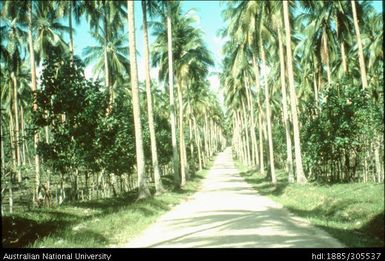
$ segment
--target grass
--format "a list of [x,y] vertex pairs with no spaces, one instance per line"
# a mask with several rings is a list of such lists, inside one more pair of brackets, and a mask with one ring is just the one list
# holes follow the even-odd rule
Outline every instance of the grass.
[[88,201],[63,205],[57,208],[43,209],[35,209],[30,211],[2,217],[2,247],[65,248],[78,247],[76,248],[123,247],[131,239],[137,235],[156,220],[161,215],[190,196],[199,189],[201,181],[207,173],[206,169],[195,174],[182,189],[172,191],[172,177],[167,176],[163,177],[163,182],[168,191],[160,196],[149,198],[144,200],[136,201],[136,193],[132,192],[120,197]]
[[309,183],[304,185],[294,184],[289,184],[287,180],[287,175],[281,170],[277,172],[278,184],[275,186],[271,183],[269,178],[263,177],[256,171],[247,171],[244,167],[240,166],[241,175],[259,194],[268,196],[286,207],[290,212],[306,219],[312,224],[323,229],[349,247],[384,247],[384,184],[368,183],[357,183],[324,185],[313,183]]

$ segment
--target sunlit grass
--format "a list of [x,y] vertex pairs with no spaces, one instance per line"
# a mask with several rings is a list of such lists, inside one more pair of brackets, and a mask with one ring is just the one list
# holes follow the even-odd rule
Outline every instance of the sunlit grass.
[[287,183],[287,175],[281,170],[277,171],[278,183],[276,187],[272,185],[269,178],[261,176],[257,171],[247,171],[244,167],[240,167],[241,174],[248,183],[252,184],[253,188],[261,195],[265,195],[280,203],[284,206],[291,212],[296,215],[304,218],[314,225],[323,229],[349,247],[377,247],[384,246],[384,184],[366,183],[354,183],[326,185],[322,185],[314,183],[310,183],[303,185]]
[[57,248],[88,247],[92,248],[107,247],[123,247],[127,244],[129,240],[136,236],[163,214],[198,190],[202,179],[208,173],[207,169],[199,172],[181,189],[176,191],[171,189],[172,183],[172,177],[163,177],[165,186],[169,188],[167,192],[159,196],[143,200],[136,201],[136,193],[129,193],[121,197],[88,201],[89,202],[73,203],[52,209],[38,209],[23,213],[3,217],[3,234],[2,241],[4,247],[29,247],[40,248],[49,247]]

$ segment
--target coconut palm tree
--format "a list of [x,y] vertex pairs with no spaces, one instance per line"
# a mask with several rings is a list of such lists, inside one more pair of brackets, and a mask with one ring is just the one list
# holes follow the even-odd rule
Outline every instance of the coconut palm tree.
[[286,43],[287,67],[289,83],[290,96],[291,114],[292,118],[294,139],[295,159],[295,164],[297,183],[306,183],[306,178],[303,171],[302,160],[299,126],[297,106],[297,98],[294,83],[293,66],[293,62],[291,46],[291,31],[290,26],[288,2],[284,1],[283,4],[283,13],[285,29]]
[[137,69],[136,52],[135,31],[134,8],[134,2],[130,1],[127,1],[127,14],[128,20],[129,40],[130,62],[131,83],[133,111],[135,130],[136,154],[137,163],[138,185],[138,199],[142,199],[150,196],[150,192],[147,185],[146,181],[144,163],[145,163],[143,147],[142,128],[141,124],[140,109],[140,104],[138,86]]
[[151,151],[153,170],[154,179],[155,183],[156,194],[161,194],[164,190],[161,179],[158,158],[157,145],[156,141],[154,121],[153,110],[151,87],[150,66],[150,58],[149,49],[148,32],[147,13],[153,14],[155,12],[151,9],[154,9],[158,7],[151,1],[142,0],[143,29],[144,35],[144,48],[145,70],[146,93],[147,103],[148,121],[150,133]]
[[[114,88],[113,74],[117,72],[115,70],[118,63],[116,57],[112,57],[114,52],[118,52],[113,49],[122,44],[124,37],[120,37],[124,30],[123,18],[127,16],[124,6],[123,1],[109,1],[103,0],[101,1],[84,1],[84,11],[92,32],[91,34],[97,41],[100,47],[103,47],[103,55],[98,57],[103,58],[103,66],[105,86],[109,91],[109,105],[106,111],[111,112],[114,96]],[[99,67],[98,72],[102,66],[99,61]],[[115,64],[110,64],[111,60],[115,62]],[[118,72],[123,71],[120,67]],[[118,58],[122,61],[122,57]],[[126,65],[124,68],[128,68]]]
[[36,63],[40,64],[47,55],[50,50],[55,48],[64,52],[68,50],[68,45],[63,38],[64,34],[69,32],[69,28],[61,23],[60,18],[61,20],[59,9],[55,9],[53,3],[47,4],[41,2],[37,2],[34,14],[35,19],[33,23],[33,28],[34,30],[33,35],[35,35],[34,42],[34,49],[36,53]]
[[[183,94],[185,87],[191,80],[191,72],[201,72],[201,77],[207,75],[207,70],[208,66],[213,64],[209,53],[202,40],[202,31],[193,27],[194,19],[188,12],[183,16],[181,12],[180,5],[169,6],[174,14],[171,21],[168,17],[163,16],[163,22],[156,22],[152,23],[154,27],[154,33],[156,39],[153,45],[153,65],[159,66],[159,75],[161,80],[165,81],[168,73],[169,88],[171,87],[171,78],[176,80],[177,86],[177,93],[179,113],[179,152],[181,176],[180,177],[180,185],[183,186],[186,180],[187,167],[187,161],[184,131],[184,127]],[[165,28],[165,21],[169,21],[168,25],[173,24],[171,33],[169,27]],[[172,36],[172,54],[169,53],[170,47],[170,39]],[[171,70],[170,64],[173,68],[172,78],[170,75]],[[176,60],[172,62],[172,66],[170,62],[173,57]],[[170,95],[173,96],[173,92],[169,89]]]
[[8,5],[4,10],[5,14],[2,23],[3,24],[2,29],[3,35],[5,36],[2,40],[2,54],[3,62],[9,65],[5,68],[9,71],[9,78],[10,82],[9,86],[13,86],[9,90],[13,95],[12,99],[13,103],[10,113],[13,113],[14,123],[13,129],[14,131],[13,136],[14,144],[12,145],[15,150],[14,153],[14,158],[17,163],[15,170],[17,174],[17,179],[20,183],[22,178],[21,171],[21,149],[20,147],[21,141],[19,109],[19,80],[18,78],[20,74],[23,61],[21,55],[25,51],[25,47],[24,43],[26,39],[27,34],[22,26],[20,15],[21,9],[17,7]]
[[362,42],[361,37],[360,28],[357,13],[356,2],[355,0],[351,0],[351,5],[353,17],[355,31],[357,44],[358,48],[358,54],[360,70],[362,85],[364,89],[368,87],[368,83],[364,55]]
[[69,1],[64,1],[55,3],[58,5],[57,7],[62,16],[67,16],[68,18],[69,37],[70,39],[69,44],[69,48],[71,55],[71,59],[73,59],[74,53],[74,46],[73,33],[74,35],[73,21],[73,19],[78,26],[80,23],[80,19],[85,12],[85,2],[81,0],[71,0]]
[[[100,28],[100,31],[93,31],[91,34],[97,42],[97,45],[87,47],[83,50],[84,60],[86,64],[94,64],[93,71],[94,74],[97,78],[104,77],[106,84],[106,88],[108,89],[110,97],[110,105],[112,104],[115,94],[114,86],[118,78],[121,76],[129,74],[130,62],[128,58],[127,37],[120,31],[115,31],[110,34],[108,44],[106,45],[106,37],[104,30]],[[108,76],[106,73],[106,69],[108,66]],[[104,54],[108,55],[106,60]],[[108,80],[105,80],[107,76]]]

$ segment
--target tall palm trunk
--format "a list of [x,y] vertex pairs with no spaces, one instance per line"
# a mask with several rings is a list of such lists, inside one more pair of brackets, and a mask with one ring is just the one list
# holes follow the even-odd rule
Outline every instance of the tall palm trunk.
[[255,166],[259,166],[259,154],[255,130],[255,118],[253,101],[251,91],[251,85],[247,83],[246,90],[246,96],[248,101],[248,105],[250,120],[250,133],[252,145],[252,164]]
[[16,170],[17,176],[17,181],[20,182],[22,181],[21,170],[21,157],[20,144],[19,135],[20,137],[19,122],[18,98],[17,89],[17,82],[16,77],[14,71],[13,73],[12,71],[11,76],[13,82],[14,100],[13,98],[14,104],[13,102],[14,107],[15,119],[14,137],[15,145],[16,158],[17,166]]
[[[17,159],[15,144],[15,137],[14,126],[14,122],[12,110],[10,110],[9,113],[9,127],[10,143],[10,147],[12,154],[11,153],[12,159],[12,166],[15,171],[17,168]],[[13,177],[12,178],[13,180]]]
[[185,159],[185,152],[186,154],[184,143],[184,136],[183,115],[183,102],[181,80],[177,85],[177,94],[179,106],[178,105],[179,111],[179,143],[180,163],[181,177],[180,186],[182,187],[185,185],[186,181],[186,169],[187,167]]
[[73,62],[74,56],[74,50],[73,33],[72,15],[73,4],[72,0],[70,0],[69,3],[69,12],[68,16],[69,28],[70,44],[69,44],[71,59]]
[[197,127],[195,115],[192,116],[193,121],[194,135],[195,142],[197,147],[198,155],[199,170],[202,170],[203,166],[202,161],[202,155],[200,143],[200,138]]
[[[32,7],[33,2],[30,2],[28,6],[29,6],[29,23],[28,27],[29,27],[28,33],[29,51],[30,60],[31,68],[31,82],[32,92],[34,93],[33,110],[34,112],[37,111],[37,100],[36,93],[37,89],[36,78],[36,73],[35,60],[33,44],[32,31],[32,16],[33,12]],[[39,156],[37,152],[37,148],[39,141],[39,133],[37,130],[34,134],[34,138],[35,158],[35,190],[34,194],[36,198],[37,197],[39,189],[40,183],[40,160]]]
[[328,84],[330,87],[331,81],[330,63],[329,59],[328,44],[328,38],[326,33],[325,30],[322,36],[322,40],[323,52],[324,60],[326,65],[326,69],[327,75]]
[[24,166],[28,161],[29,166],[30,164],[29,154],[28,151],[28,147],[26,143],[25,134],[25,124],[24,111],[23,106],[20,106],[21,120],[21,128],[22,146],[23,162]]
[[143,148],[142,129],[141,125],[140,104],[138,87],[137,70],[136,52],[135,31],[134,8],[134,2],[127,0],[127,9],[129,36],[130,67],[131,79],[132,100],[134,121],[135,131],[136,155],[137,162],[138,184],[138,199],[146,198],[146,197],[150,196],[150,192],[148,186],[146,182],[145,171],[145,167],[144,165],[145,161]]
[[[267,79],[267,75],[264,75],[265,98],[266,114],[266,118],[268,137],[269,151],[270,171],[271,176],[273,185],[274,183],[275,185],[277,181],[276,178],[274,160],[273,142],[272,137],[272,130],[271,115],[270,100],[268,86]],[[260,45],[262,56],[262,63],[264,68],[266,68],[266,61],[265,52],[263,48],[262,41],[260,38]]]
[[361,39],[360,30],[358,22],[356,7],[355,0],[351,0],[352,10],[353,15],[353,19],[355,30],[358,48],[359,59],[360,71],[361,75],[362,85],[364,89],[368,87],[367,77],[366,72],[364,57],[362,43]]
[[104,19],[103,17],[104,25],[105,40],[104,45],[104,63],[105,83],[107,90],[108,88],[109,94],[109,104],[107,109],[107,113],[109,113],[112,111],[113,101],[113,93],[111,81],[110,67],[108,57],[108,52],[107,52],[110,39],[110,34],[108,24],[108,16],[107,3],[105,3],[104,6]]
[[148,37],[147,20],[147,15],[146,2],[142,1],[143,22],[144,42],[144,52],[145,66],[146,94],[147,100],[148,120],[150,135],[151,148],[152,162],[154,174],[154,180],[155,184],[156,194],[160,194],[164,191],[161,179],[158,158],[156,139],[155,132],[155,128],[153,116],[153,109],[151,89],[150,68],[149,43]]
[[286,170],[288,173],[288,179],[290,183],[294,182],[293,170],[292,149],[292,144],[290,130],[290,125],[288,119],[287,95],[286,90],[285,73],[284,54],[282,41],[281,34],[281,30],[279,25],[278,30],[279,53],[280,61],[280,72],[282,99],[283,120],[284,122],[286,139],[287,157],[286,166]]
[[180,187],[179,164],[179,158],[177,144],[176,131],[177,133],[176,126],[175,105],[174,96],[173,73],[173,57],[172,50],[173,52],[172,45],[172,35],[171,12],[171,7],[168,2],[167,28],[168,52],[169,86],[169,93],[170,109],[171,131],[172,139],[173,159],[174,181],[174,185],[176,188]]
[[284,0],[283,4],[284,16],[284,22],[286,34],[286,44],[287,62],[289,83],[290,95],[290,102],[292,119],[293,127],[294,140],[295,154],[295,163],[296,171],[297,183],[306,183],[307,181],[303,171],[301,151],[300,136],[299,124],[298,120],[297,109],[297,98],[294,85],[294,78],[292,64],[291,38],[291,37],[288,6],[288,2]]
[[259,162],[260,168],[260,174],[263,175],[264,173],[264,169],[263,150],[263,144],[262,125],[261,110],[262,110],[260,102],[260,96],[259,98],[260,92],[259,73],[259,67],[256,60],[256,56],[253,54],[252,60],[256,82],[257,96],[257,104],[259,112],[258,113],[258,121],[259,141],[259,154],[260,158]]
[[190,151],[190,155],[192,159],[192,174],[193,176],[196,171],[196,159],[194,149],[193,136],[194,138],[193,124],[192,119],[191,115],[192,116],[191,106],[190,101],[188,105],[189,121],[188,119],[189,125],[189,139]]
[[245,143],[246,155],[246,159],[247,165],[249,165],[250,167],[252,159],[250,153],[250,144],[249,133],[247,117],[247,112],[245,106],[245,102],[243,98],[242,100],[242,112],[241,116],[243,119],[242,121],[245,134],[245,139],[246,139]]
[[339,21],[337,14],[335,18],[336,24],[336,29],[337,39],[339,39],[340,43],[340,48],[342,60],[343,73],[344,71],[345,75],[348,71],[347,60],[346,56],[345,45],[344,41],[341,36],[340,33],[340,19]]
[[[3,125],[1,121],[0,123],[0,139],[1,155],[1,169],[2,173],[4,173],[3,170],[5,167],[5,159],[4,148],[4,144],[3,140],[4,142],[3,129]],[[5,184],[5,182],[3,183],[2,181],[2,184]],[[3,178],[2,174],[1,177],[2,178]]]
[[[112,108],[112,102],[113,98],[111,85],[110,80],[110,75],[108,58],[107,47],[108,41],[106,35],[104,54],[104,65],[105,81],[105,85],[108,90],[109,90],[109,99],[108,112],[111,112]],[[108,30],[107,25],[106,26],[107,21],[105,21],[105,30]],[[106,34],[107,36],[107,33]]]
[[206,158],[210,158],[211,154],[210,153],[210,136],[208,123],[208,119],[207,112],[204,116],[204,121],[205,119],[204,126],[204,136],[205,150]]
[[317,82],[317,78],[318,72],[316,67],[317,67],[315,63],[314,64],[313,81],[313,83],[314,95],[316,108],[319,109],[319,98],[318,89],[319,87]]

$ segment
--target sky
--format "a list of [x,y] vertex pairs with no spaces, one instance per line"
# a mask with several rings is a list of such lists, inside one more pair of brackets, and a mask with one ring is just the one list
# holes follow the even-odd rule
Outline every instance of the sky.
[[[218,36],[217,37],[218,30],[224,27],[225,23],[222,17],[221,13],[225,6],[221,1],[191,1],[187,0],[182,2],[182,9],[184,13],[193,8],[197,17],[198,17],[196,25],[202,29],[204,33],[204,40],[215,61],[215,67],[211,68],[209,72],[218,72],[220,69],[220,64],[222,59],[221,50],[225,40]],[[136,1],[134,6],[136,34],[136,43],[139,56],[137,56],[139,80],[144,81],[145,77],[143,67],[144,69],[143,42],[142,17],[141,5],[140,1]],[[76,28],[74,39],[75,45],[75,53],[80,56],[84,47],[95,45],[95,41],[90,37],[88,24],[83,17],[80,24]],[[217,75],[210,74],[209,81],[212,89],[218,96],[221,102],[223,102],[223,96],[219,87],[219,80]],[[380,12],[383,12],[382,1],[372,1],[372,5]],[[92,73],[92,66],[86,66],[86,76],[90,77]],[[151,70],[151,76],[154,80],[157,76],[157,70],[153,67]],[[150,33],[149,37],[150,45],[155,40]]]

